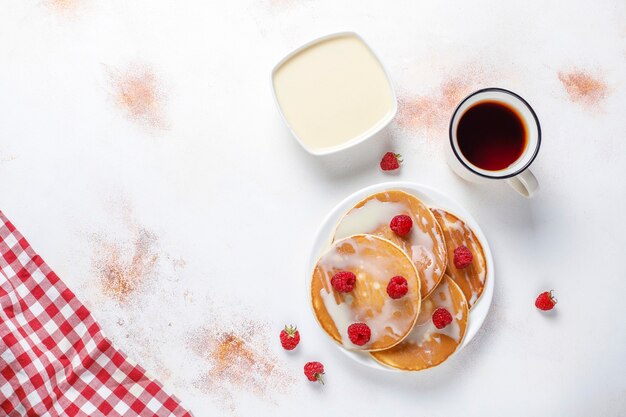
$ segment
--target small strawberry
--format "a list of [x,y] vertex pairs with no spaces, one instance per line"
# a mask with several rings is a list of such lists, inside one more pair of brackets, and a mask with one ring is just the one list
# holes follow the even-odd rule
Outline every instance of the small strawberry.
[[452,316],[448,310],[444,308],[439,308],[434,311],[432,316],[432,320],[434,324],[437,329],[442,329],[451,323],[453,319]]
[[389,171],[398,169],[403,161],[401,155],[391,152],[387,152],[383,157],[380,163],[380,166],[383,171]]
[[457,269],[462,269],[468,266],[472,263],[473,259],[473,255],[471,251],[465,246],[461,245],[454,250],[454,264]]
[[284,329],[280,333],[280,340],[282,347],[286,350],[292,350],[299,344],[300,340],[300,335],[298,331],[296,326],[289,325],[289,326],[286,325]]
[[535,306],[539,309],[545,311],[552,310],[557,303],[557,299],[553,295],[553,290],[547,291],[540,294],[537,298],[535,302]]
[[331,279],[331,285],[336,291],[345,293],[347,292],[351,292],[354,288],[356,280],[356,277],[354,273],[347,271],[342,271],[335,274]]
[[318,362],[307,362],[304,366],[304,373],[308,380],[312,382],[319,381],[323,386],[324,382],[322,376],[324,373],[324,367],[322,363]]
[[387,292],[389,296],[393,299],[398,299],[402,297],[407,294],[408,290],[408,282],[404,277],[400,276],[394,276],[389,282],[387,288]]
[[398,215],[392,218],[390,223],[390,227],[398,236],[403,237],[409,234],[412,228],[413,224],[412,218],[407,215]]
[[363,323],[352,323],[348,328],[348,335],[352,343],[359,346],[363,346],[365,344],[370,341],[371,335],[371,330],[367,324]]

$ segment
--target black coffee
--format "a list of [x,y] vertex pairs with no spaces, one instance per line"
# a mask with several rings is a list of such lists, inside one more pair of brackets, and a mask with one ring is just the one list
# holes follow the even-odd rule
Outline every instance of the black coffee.
[[495,101],[482,101],[467,109],[461,117],[457,129],[457,139],[460,150],[467,160],[481,169],[495,171],[507,168],[519,159],[527,145],[527,130],[523,120],[516,110],[503,103]]

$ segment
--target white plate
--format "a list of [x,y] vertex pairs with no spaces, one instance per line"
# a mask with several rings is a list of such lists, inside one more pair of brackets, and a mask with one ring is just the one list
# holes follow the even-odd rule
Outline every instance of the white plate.
[[[312,273],[319,258],[329,246],[336,226],[345,213],[357,203],[375,193],[391,189],[402,190],[415,195],[427,205],[431,207],[444,209],[458,216],[472,229],[482,245],[487,263],[487,271],[486,284],[482,296],[472,308],[470,312],[467,331],[463,341],[456,353],[469,344],[482,325],[487,315],[492,301],[494,286],[494,266],[492,254],[487,241],[477,222],[463,207],[444,194],[430,187],[415,183],[395,181],[369,186],[354,193],[342,201],[329,213],[320,226],[315,237],[308,264],[306,278],[306,287],[310,304],[310,284]],[[388,367],[377,362],[367,353],[357,352],[348,350],[336,344],[344,353],[359,363],[375,369],[400,372],[404,371]]]

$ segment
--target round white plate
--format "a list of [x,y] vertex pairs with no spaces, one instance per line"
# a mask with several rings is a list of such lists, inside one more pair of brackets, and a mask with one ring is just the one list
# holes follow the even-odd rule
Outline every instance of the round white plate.
[[[315,237],[308,264],[306,278],[306,286],[310,304],[310,280],[317,261],[322,254],[329,246],[336,226],[346,212],[356,204],[372,194],[391,189],[402,190],[415,195],[427,205],[434,208],[442,208],[458,216],[472,229],[482,245],[487,263],[487,271],[486,284],[482,296],[472,308],[470,312],[467,332],[462,343],[457,352],[469,344],[482,325],[486,317],[492,301],[494,286],[494,266],[492,254],[487,241],[477,222],[463,207],[444,194],[430,187],[415,183],[395,181],[378,184],[361,189],[340,202],[326,217],[319,228]],[[385,366],[377,362],[367,353],[351,351],[336,344],[343,352],[356,361],[369,367],[381,370],[404,372],[399,370]]]

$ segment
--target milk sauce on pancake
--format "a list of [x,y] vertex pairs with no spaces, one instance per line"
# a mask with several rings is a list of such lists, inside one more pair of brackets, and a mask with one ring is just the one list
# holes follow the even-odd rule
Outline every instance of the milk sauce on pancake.
[[[481,245],[474,233],[463,221],[447,211],[440,209],[432,209],[438,222],[443,230],[447,245],[449,261],[446,272],[454,279],[464,293],[470,307],[474,305],[483,293],[487,272],[487,268],[483,250]],[[460,245],[466,246],[473,253],[473,259],[472,264],[465,268],[459,269],[454,266],[453,257],[453,250]]]
[[[371,340],[361,348],[365,350],[388,335],[395,340],[390,346],[402,340],[411,329],[417,317],[420,305],[419,281],[416,270],[404,252],[389,241],[370,235],[357,235],[335,242],[330,250],[319,259],[313,277],[321,276],[323,285],[319,290],[319,295],[341,338],[341,343],[348,348],[358,348],[350,342],[347,331],[349,325],[356,322],[365,322],[371,328]],[[343,270],[353,272],[358,280],[353,292],[340,294],[333,290],[331,280],[335,273]],[[402,274],[409,282],[409,293],[401,299],[393,299],[386,294],[386,287],[391,277]]]
[[406,243],[407,252],[419,271],[425,285],[422,290],[434,288],[444,272],[445,262],[438,262],[435,253],[435,246],[445,249],[441,232],[436,221],[429,222],[421,213],[415,213],[405,202],[381,201],[376,198],[371,198],[360,207],[356,207],[349,211],[340,222],[335,232],[335,238],[338,239],[360,233],[371,233],[383,227],[387,226],[393,217],[400,214],[406,214],[419,221],[420,225],[414,225],[409,235],[401,241]]

